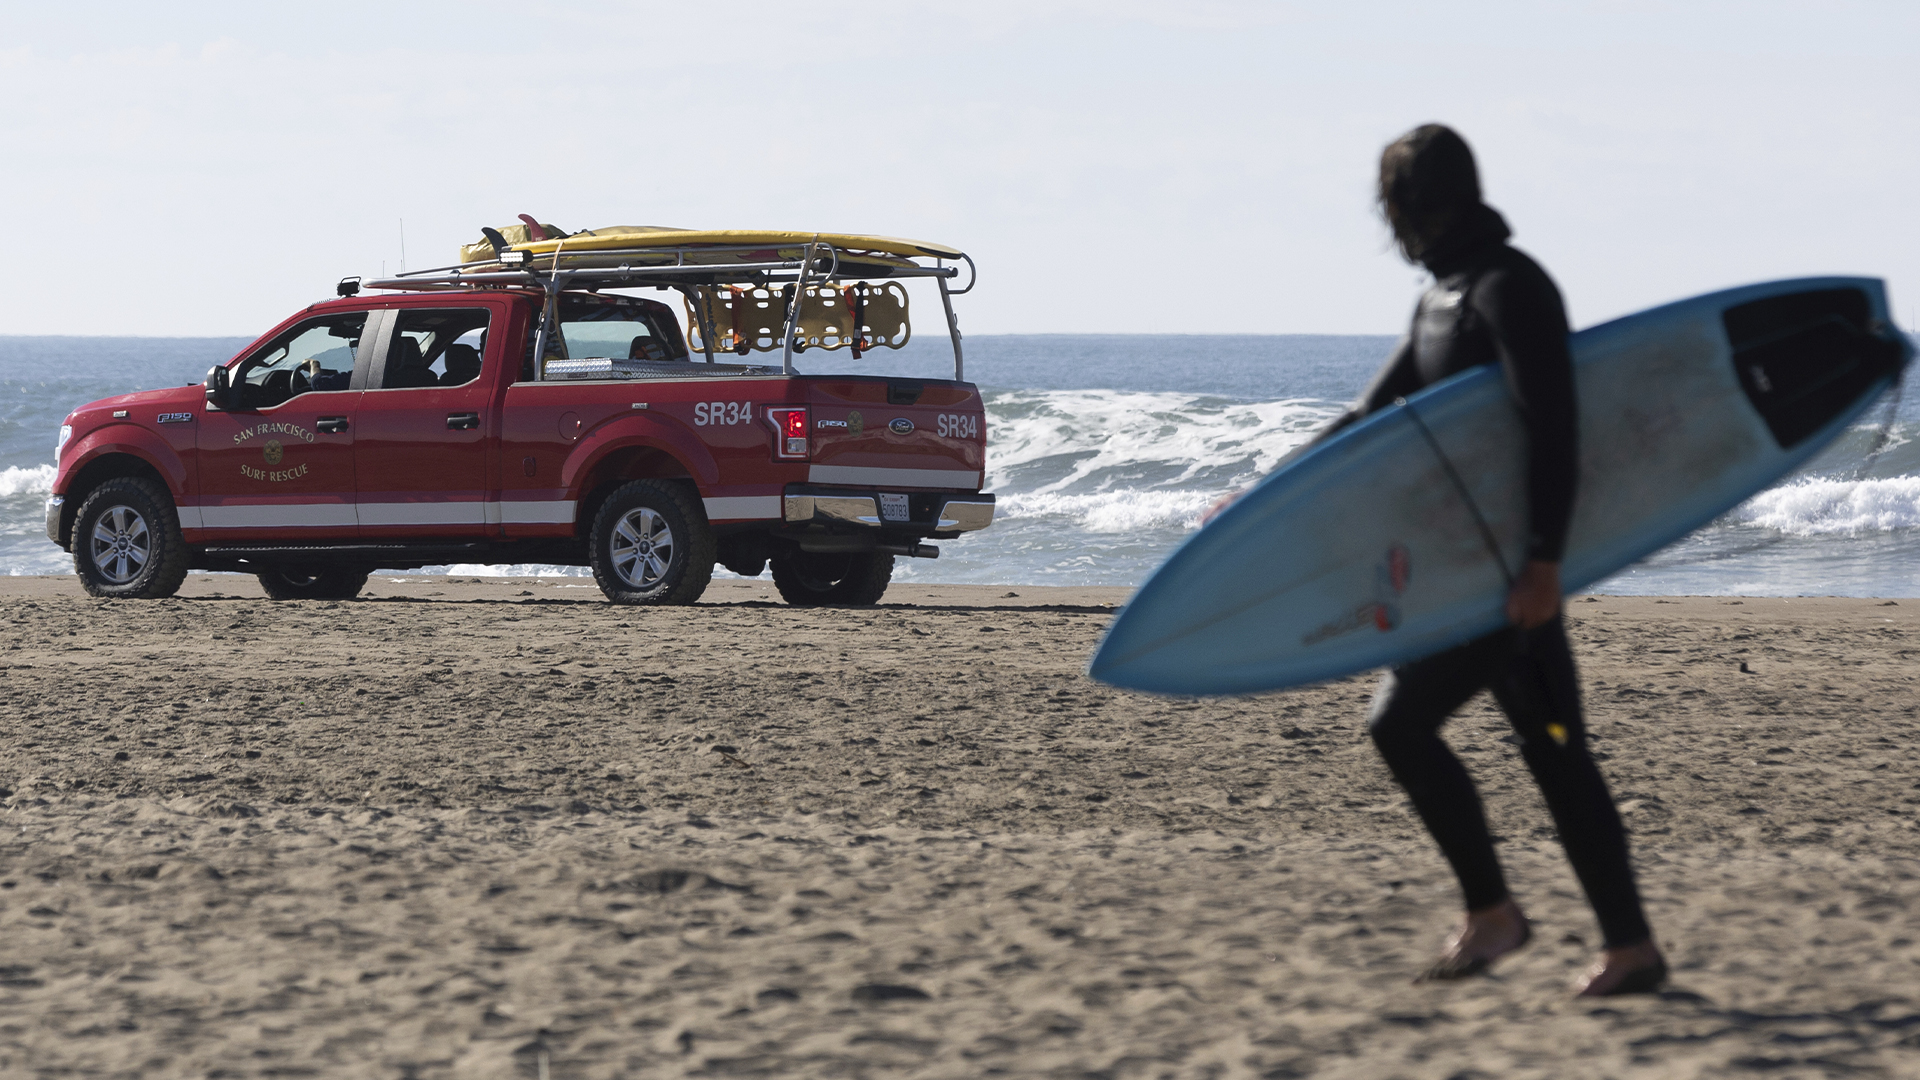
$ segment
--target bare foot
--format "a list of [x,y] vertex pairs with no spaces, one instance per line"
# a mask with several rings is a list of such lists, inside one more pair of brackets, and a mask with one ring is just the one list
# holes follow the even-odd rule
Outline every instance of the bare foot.
[[1461,928],[1449,941],[1440,958],[1414,981],[1419,982],[1456,980],[1483,973],[1493,961],[1524,946],[1531,937],[1530,925],[1517,903],[1510,897],[1488,907],[1467,912]]
[[1587,970],[1576,984],[1577,996],[1594,997],[1654,992],[1667,978],[1667,968],[1662,955],[1653,941],[1649,940],[1631,946],[1605,949],[1599,959]]

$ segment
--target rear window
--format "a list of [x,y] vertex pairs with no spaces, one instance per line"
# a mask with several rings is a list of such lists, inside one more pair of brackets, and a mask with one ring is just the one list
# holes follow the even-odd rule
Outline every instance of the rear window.
[[574,359],[603,358],[665,361],[687,359],[687,351],[671,310],[657,303],[626,298],[562,295],[559,325],[547,349],[548,358]]

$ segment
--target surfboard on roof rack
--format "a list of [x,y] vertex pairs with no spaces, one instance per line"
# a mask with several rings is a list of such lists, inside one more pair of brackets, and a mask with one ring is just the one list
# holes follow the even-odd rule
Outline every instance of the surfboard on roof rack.
[[[889,255],[908,259],[922,257],[955,260],[963,258],[965,253],[952,247],[919,240],[872,235],[765,230],[697,230],[658,226],[612,226],[565,234],[543,225],[541,238],[530,236],[530,226],[522,225],[496,230],[512,249],[539,256],[596,253],[614,249],[646,250],[667,248],[772,249],[801,250],[811,243],[827,244],[845,253]],[[463,246],[462,263],[490,261],[497,251],[490,239]]]
[[[794,351],[849,349],[856,360],[872,348],[902,348],[910,338],[907,292],[893,279],[932,278],[938,285],[955,357],[955,380],[964,378],[962,349],[950,297],[972,291],[973,261],[959,248],[919,240],[864,234],[734,229],[706,230],[651,226],[613,226],[570,233],[523,213],[520,224],[482,229],[483,240],[460,247],[460,263],[368,282],[368,287],[425,291],[474,288],[538,288],[547,294],[550,314],[562,291],[652,287],[680,291],[685,301],[690,342],[713,362],[715,352],[783,351],[783,369],[791,374]],[[967,263],[970,278],[964,288],[952,288],[959,262]]]
[[529,224],[484,230],[483,239],[460,248],[461,267],[478,269],[490,265],[518,265],[526,259],[546,270],[605,269],[627,266],[738,266],[767,260],[800,260],[809,246],[829,248],[850,276],[887,277],[916,269],[915,258],[965,260],[965,253],[944,245],[901,238],[855,234],[757,230],[694,230],[655,226],[613,226],[567,234],[550,225]]

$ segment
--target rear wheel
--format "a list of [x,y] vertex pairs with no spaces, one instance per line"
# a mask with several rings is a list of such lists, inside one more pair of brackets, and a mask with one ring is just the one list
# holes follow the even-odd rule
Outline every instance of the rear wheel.
[[623,484],[606,499],[595,516],[589,539],[589,559],[596,582],[614,604],[694,604],[710,582],[716,557],[715,539],[702,510],[679,483],[644,478]]
[[788,603],[797,606],[857,606],[877,604],[889,586],[894,562],[892,555],[871,552],[851,553],[827,553],[792,551],[772,556],[772,571],[776,587]]
[[369,578],[369,571],[362,568],[323,566],[272,566],[257,574],[263,590],[270,599],[278,601],[298,600],[351,599],[360,593]]
[[184,580],[188,567],[188,555],[174,503],[165,488],[155,481],[134,477],[120,477],[106,481],[89,493],[76,516],[72,547],[77,575],[84,589],[92,596],[104,598],[156,599],[174,595]]

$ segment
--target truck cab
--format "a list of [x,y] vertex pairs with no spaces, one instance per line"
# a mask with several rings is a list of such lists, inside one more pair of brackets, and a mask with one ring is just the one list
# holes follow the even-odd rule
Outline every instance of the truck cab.
[[[986,426],[980,395],[965,374],[950,285],[966,255],[954,249],[892,238],[623,228],[567,234],[529,220],[526,226],[491,231],[454,266],[372,282],[342,281],[336,298],[305,307],[193,386],[114,397],[75,409],[63,427],[47,535],[72,553],[82,586],[98,597],[170,596],[190,568],[252,572],[275,599],[357,596],[370,571],[462,563],[586,565],[614,603],[693,603],[718,565],[752,577],[771,565],[781,595],[794,604],[871,604],[882,598],[897,557],[938,557],[935,544],[991,524],[995,498],[982,490]],[[853,367],[866,351],[903,346],[911,335],[907,281],[934,283],[954,353],[953,379],[801,373],[795,365]]]

